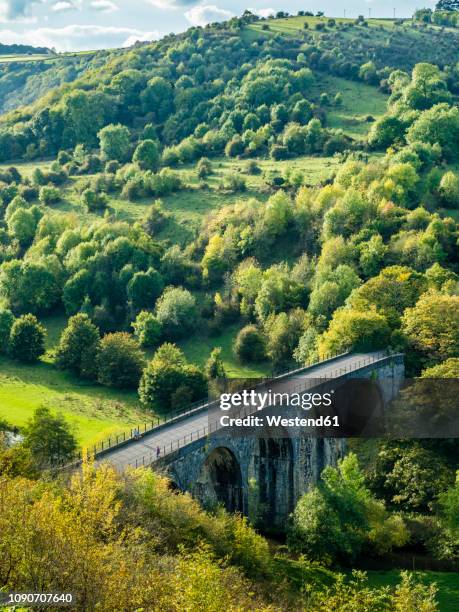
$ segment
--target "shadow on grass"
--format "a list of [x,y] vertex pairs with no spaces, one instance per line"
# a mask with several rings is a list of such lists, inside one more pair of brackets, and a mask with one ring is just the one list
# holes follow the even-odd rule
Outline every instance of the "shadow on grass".
[[79,379],[71,374],[57,369],[53,364],[42,361],[36,364],[24,364],[2,357],[0,361],[0,385],[3,378],[20,385],[34,385],[46,388],[55,393],[69,394],[74,393],[85,396],[91,399],[99,399],[123,402],[134,408],[139,408],[136,391],[125,391],[112,389],[100,386],[96,383]]

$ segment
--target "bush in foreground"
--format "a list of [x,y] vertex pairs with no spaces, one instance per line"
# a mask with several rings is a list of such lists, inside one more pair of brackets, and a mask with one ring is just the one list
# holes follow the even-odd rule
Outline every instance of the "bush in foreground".
[[363,573],[354,573],[351,579],[324,570],[300,560],[302,576],[326,576],[327,580],[300,581],[299,587],[291,579],[276,580],[275,566],[267,541],[256,533],[243,518],[220,511],[213,515],[202,510],[197,502],[188,495],[172,492],[166,479],[147,469],[129,470],[122,475],[107,465],[97,468],[87,465],[67,481],[45,482],[0,475],[2,552],[0,566],[6,591],[34,591],[37,580],[45,592],[62,585],[75,596],[78,609],[114,611],[124,609],[166,610],[172,612],[183,610],[206,612],[253,610],[264,612],[307,609],[311,612],[361,610],[435,612],[435,588],[420,585],[408,574],[403,573],[401,583],[394,589],[370,589]]

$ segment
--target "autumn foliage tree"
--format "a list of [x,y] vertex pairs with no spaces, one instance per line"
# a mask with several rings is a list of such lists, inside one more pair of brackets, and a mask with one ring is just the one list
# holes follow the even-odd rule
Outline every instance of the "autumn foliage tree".
[[341,308],[336,311],[326,332],[319,338],[318,345],[320,357],[336,354],[349,350],[368,351],[385,348],[389,345],[391,333],[386,318],[374,310],[366,311],[355,310],[348,308]]
[[402,322],[402,329],[410,344],[418,354],[422,363],[428,363],[459,357],[459,295],[447,295],[432,291],[422,295],[415,306],[406,310]]

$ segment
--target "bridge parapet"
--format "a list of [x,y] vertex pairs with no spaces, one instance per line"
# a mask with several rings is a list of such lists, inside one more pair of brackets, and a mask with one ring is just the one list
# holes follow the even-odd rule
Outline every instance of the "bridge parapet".
[[[235,437],[220,430],[211,432],[212,426],[208,424],[201,431],[189,432],[176,447],[172,444],[170,450],[151,461],[155,469],[167,475],[177,488],[191,493],[205,504],[222,503],[230,510],[237,510],[245,514],[265,529],[281,530],[298,499],[317,482],[324,467],[335,464],[345,451],[345,440],[336,438],[306,437],[267,440],[251,437]],[[405,376],[403,354],[375,354],[370,356],[357,356],[352,363],[328,363],[329,375],[322,378],[317,376],[317,371],[308,370],[308,378],[293,384],[291,390],[300,393],[312,388],[307,384],[328,384],[335,387],[357,378],[366,378],[378,384],[384,404],[395,398]]]
[[[108,461],[121,470],[127,467],[151,466],[156,470],[167,474],[177,488],[189,492],[206,504],[223,503],[228,509],[240,511],[265,528],[282,529],[297,500],[317,482],[324,467],[335,464],[344,453],[346,440],[337,438],[305,436],[277,438],[234,437],[208,418],[209,407],[219,405],[216,401],[204,403],[155,426],[138,439],[131,439],[97,453],[96,461]],[[368,354],[344,354],[285,373],[277,377],[260,381],[260,385],[265,387],[287,386],[291,393],[306,393],[318,385],[328,385],[337,389],[357,378],[365,378],[376,382],[384,405],[395,397],[404,379],[404,355],[381,352]]]
[[[365,378],[370,372],[385,365],[389,368],[385,372],[390,375],[390,368],[397,364],[403,364],[403,354],[388,355],[387,350],[366,355],[358,355],[353,359],[352,353],[342,353],[308,365],[300,368],[288,371],[276,377],[260,379],[257,385],[276,385],[290,379],[299,379],[298,383],[289,384],[290,391],[299,393],[311,389],[311,385],[323,378],[324,382],[331,379],[338,381],[344,378],[353,376]],[[218,400],[204,402],[190,410],[178,414],[158,423],[142,432],[142,440],[136,438],[135,434],[117,444],[111,444],[92,455],[97,460],[105,458],[110,459],[117,455],[118,451],[126,447],[142,446],[142,441],[175,427],[181,431],[180,424],[191,420],[198,415],[206,415],[212,409],[218,406]],[[199,420],[199,426],[195,428],[186,428],[183,434],[174,439],[171,435],[158,446],[161,452],[157,453],[157,446],[152,450],[135,455],[129,452],[132,457],[131,465],[146,465],[191,443],[197,439],[214,433],[218,427],[210,425],[206,418]],[[323,372],[326,367],[328,372]]]

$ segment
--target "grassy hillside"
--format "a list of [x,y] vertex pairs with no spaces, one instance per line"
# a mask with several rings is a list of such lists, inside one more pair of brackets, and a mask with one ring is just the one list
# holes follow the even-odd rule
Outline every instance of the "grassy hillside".
[[[241,193],[224,193],[218,189],[222,179],[226,175],[234,172],[246,178],[247,188],[242,197],[259,197],[266,200],[268,194],[264,176],[273,173],[278,176],[285,174],[287,168],[302,172],[308,184],[314,185],[326,180],[339,163],[338,159],[333,157],[316,157],[302,156],[292,160],[277,162],[265,159],[254,160],[260,170],[259,174],[253,175],[248,174],[246,162],[239,160],[230,160],[224,157],[216,158],[212,161],[214,172],[206,179],[207,187],[203,189],[197,176],[195,165],[185,164],[178,169],[177,173],[186,186],[185,190],[175,194],[167,195],[161,198],[165,210],[171,215],[158,237],[182,245],[191,241],[201,226],[204,216],[210,212],[241,199]],[[100,215],[87,212],[82,205],[77,190],[78,184],[93,179],[96,175],[88,175],[83,178],[72,178],[64,184],[61,190],[61,200],[52,207],[53,211],[61,213],[74,213],[87,223],[100,217]],[[132,222],[140,220],[144,215],[149,205],[155,200],[151,197],[145,197],[130,201],[116,195],[110,199],[110,208],[120,220]],[[51,161],[15,164],[23,176],[30,178],[36,168],[46,171],[50,169]],[[7,169],[8,165],[0,165],[0,169]]]
[[61,413],[71,425],[79,444],[85,448],[138,425],[144,421],[145,416],[134,393],[108,392],[95,385],[83,385],[76,379],[63,373],[58,373],[46,363],[28,367],[18,367],[15,363],[2,359],[0,363],[0,418],[12,425],[20,427],[25,425],[38,407],[46,406],[54,412]]
[[364,138],[371,127],[371,123],[386,112],[388,96],[374,87],[361,82],[356,82],[322,73],[316,85],[316,94],[318,98],[323,91],[332,98],[339,92],[342,96],[342,103],[339,108],[330,108],[327,114],[327,126],[342,130],[351,137],[357,139]]
[[105,51],[68,52],[58,54],[50,53],[4,53],[0,52],[0,115],[19,107],[31,104],[51,90],[64,84],[72,82],[81,76],[87,70],[98,65],[105,61],[109,54]]
[[0,64],[6,63],[17,62],[32,62],[40,60],[44,60],[49,59],[48,54],[40,53],[32,53],[30,54],[0,54]]
[[[239,31],[242,39],[249,44],[262,38],[273,38],[277,33],[286,38],[288,47],[283,50],[295,57],[298,52],[305,51],[315,53],[317,66],[338,74],[347,71],[355,77],[361,64],[371,60],[379,70],[386,67],[411,70],[416,63],[427,61],[443,66],[453,66],[459,59],[457,39],[457,30],[430,25],[426,28],[410,20],[402,22],[389,19],[369,19],[358,25],[353,19],[335,18],[332,22],[326,17],[290,17],[286,19],[267,19],[248,24]],[[0,114],[34,102],[46,93],[62,84],[72,82],[79,78],[87,71],[106,63],[108,68],[116,56],[129,56],[129,50],[109,50],[102,52],[89,51],[51,55],[43,50],[14,50],[16,46],[0,48],[0,101]]]
[[145,421],[145,414],[135,393],[113,390],[108,393],[98,385],[84,382],[66,372],[58,372],[52,365],[51,353],[57,344],[67,320],[65,316],[46,317],[42,321],[47,330],[46,346],[48,353],[39,364],[25,366],[5,358],[0,358],[0,418],[15,426],[21,427],[25,425],[38,407],[45,406],[63,415],[70,424],[81,446],[85,448],[107,439],[112,435],[127,431]]
[[410,70],[417,63],[427,61],[442,66],[457,62],[458,56],[457,31],[453,29],[446,29],[435,26],[423,27],[410,20],[403,21],[387,19],[367,19],[361,24],[357,24],[354,19],[335,18],[331,20],[327,17],[305,17],[297,16],[284,19],[269,19],[248,25],[247,35],[251,39],[260,36],[272,36],[279,33],[290,38],[301,38],[305,44],[313,44],[323,51],[328,51],[337,56],[344,56],[346,61],[360,64],[373,60],[379,69],[387,66]]
[[52,64],[56,64],[60,60],[69,60],[77,58],[84,58],[88,61],[100,52],[98,51],[92,51],[64,52],[60,53],[42,52],[18,53],[2,53],[0,48],[0,64],[9,62],[20,63],[24,63],[42,61]]

